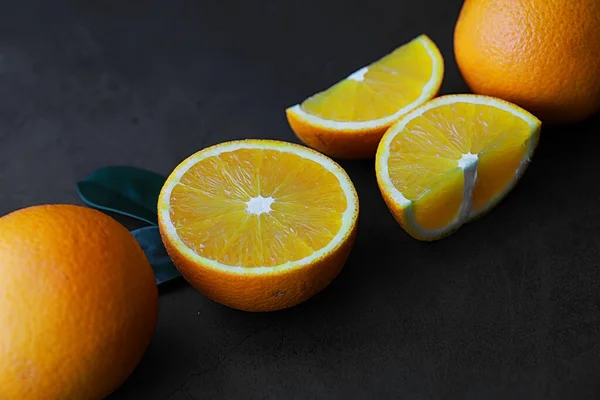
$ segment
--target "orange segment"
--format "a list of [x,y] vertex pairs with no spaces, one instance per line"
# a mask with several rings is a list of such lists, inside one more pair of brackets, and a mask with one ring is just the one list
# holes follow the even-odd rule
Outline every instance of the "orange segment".
[[378,182],[383,195],[394,216],[409,233],[420,239],[432,240],[446,235],[464,223],[490,208],[508,192],[521,175],[533,152],[539,135],[540,123],[534,116],[516,106],[494,98],[470,95],[455,95],[441,97],[429,102],[405,116],[386,133],[379,147],[376,158]]
[[417,224],[424,229],[429,230],[436,230],[447,226],[453,222],[459,215],[464,198],[464,178],[462,169],[458,168],[454,168],[446,172],[438,181],[433,184],[428,192],[422,195],[418,202],[414,203],[412,213]]
[[515,136],[505,135],[497,145],[492,145],[482,150],[479,154],[479,161],[477,170],[478,178],[475,184],[473,192],[473,210],[477,212],[483,210],[489,204],[510,185],[515,179],[523,162],[528,162],[530,141]]
[[434,71],[434,65],[426,39],[424,36],[405,44],[376,62],[356,72],[346,79],[326,90],[310,97],[301,103],[300,107],[307,113],[328,120],[346,122],[358,122],[371,121],[391,116],[408,105],[417,101],[431,78]]
[[[343,170],[327,157],[304,147],[277,141],[248,140],[229,142],[200,151],[181,163],[168,179],[159,199],[159,221],[165,245],[183,275],[199,290],[217,302],[245,310],[271,310],[294,305],[321,290],[340,271],[354,239],[358,202],[353,185]],[[315,281],[315,274],[324,276]]]
[[407,112],[435,96],[441,84],[444,69],[442,56],[434,43],[425,35],[421,35],[390,53],[379,60],[359,70],[327,89],[308,98],[301,103],[286,110],[289,123],[296,134],[304,143],[328,155],[343,158],[368,158],[374,156],[378,142],[387,128]]

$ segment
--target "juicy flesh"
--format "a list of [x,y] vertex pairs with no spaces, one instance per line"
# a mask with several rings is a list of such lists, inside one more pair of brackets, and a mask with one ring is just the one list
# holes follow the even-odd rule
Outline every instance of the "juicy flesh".
[[423,43],[417,40],[413,40],[376,62],[355,74],[353,78],[348,78],[317,94],[307,99],[300,106],[306,112],[327,120],[346,122],[357,122],[374,120],[393,115],[401,109],[417,100],[420,96],[424,87],[430,79],[433,72],[433,62]]
[[179,236],[186,245],[199,255],[227,265],[248,267],[273,266],[301,259],[326,246],[339,231],[347,204],[345,195],[336,176],[318,163],[295,154],[271,149],[238,149],[201,160],[188,170],[173,189],[170,198],[170,216]]
[[522,160],[526,157],[532,130],[527,122],[507,111],[488,105],[460,102],[433,108],[414,118],[406,126],[391,142],[388,169],[392,182],[405,198],[412,201],[417,222],[426,229],[436,229],[444,227],[464,213],[464,216],[481,211],[514,180]]

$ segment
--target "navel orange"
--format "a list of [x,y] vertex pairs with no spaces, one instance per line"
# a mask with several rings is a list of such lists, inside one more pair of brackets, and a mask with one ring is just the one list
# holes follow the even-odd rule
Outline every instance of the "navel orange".
[[350,252],[355,238],[358,214],[358,198],[351,180],[342,168],[327,157],[306,147],[284,142],[265,140],[244,140],[223,143],[202,150],[185,159],[169,176],[161,192],[158,205],[160,230],[168,252],[185,279],[207,297],[226,306],[247,311],[270,311],[294,306],[308,299],[326,287],[340,272]]
[[387,128],[407,112],[435,96],[440,89],[444,72],[444,63],[441,53],[433,41],[426,35],[421,35],[398,48],[379,60],[357,71],[329,88],[306,99],[301,103],[287,109],[286,113],[290,126],[300,140],[307,145],[329,156],[345,159],[373,158],[380,139]]
[[579,121],[600,110],[600,0],[466,0],[456,25],[454,46],[457,63],[466,82],[474,93],[498,97],[524,107],[547,123],[563,123]]
[[115,220],[95,210],[71,205],[47,205],[25,208],[0,218],[0,400],[16,400],[103,399],[121,385],[136,367],[150,342],[157,319],[157,290],[152,270],[142,250],[129,232]]
[[448,95],[434,99],[404,116],[386,132],[379,146],[376,157],[376,175],[383,198],[395,218],[410,235],[421,240],[436,240],[449,235],[465,223],[491,210],[514,186],[523,174],[534,152],[538,141],[541,125],[540,121],[528,112],[510,103],[490,97],[473,95]]

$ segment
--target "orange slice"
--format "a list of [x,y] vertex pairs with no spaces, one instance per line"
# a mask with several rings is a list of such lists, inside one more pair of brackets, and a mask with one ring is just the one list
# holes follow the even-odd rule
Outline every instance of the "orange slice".
[[301,141],[327,155],[338,158],[351,159],[371,158],[375,155],[378,143],[388,127],[406,113],[435,96],[441,85],[444,72],[444,65],[442,56],[434,42],[425,35],[421,35],[377,61],[357,71],[331,87],[286,110],[288,121],[292,129]]
[[386,203],[395,218],[410,235],[421,240],[434,240],[447,236],[464,224],[490,210],[510,191],[524,173],[537,145],[542,123],[534,116],[520,107],[495,98],[473,95],[450,95],[437,98],[410,112],[387,131],[378,148],[376,158],[376,171],[379,187]]
[[351,180],[342,168],[326,156],[305,147],[289,143],[265,140],[244,140],[224,143],[199,151],[182,162],[169,176],[160,194],[158,206],[160,229],[167,251],[186,280],[202,293],[216,302],[238,309],[249,311],[268,311],[290,307],[306,300],[326,287],[342,269],[354,242],[358,213],[358,198]]

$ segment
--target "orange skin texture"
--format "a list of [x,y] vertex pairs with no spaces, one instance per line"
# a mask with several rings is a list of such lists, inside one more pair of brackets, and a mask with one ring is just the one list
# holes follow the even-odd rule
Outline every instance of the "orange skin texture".
[[173,245],[167,235],[163,235],[165,247],[169,255],[184,278],[197,290],[210,299],[220,304],[239,310],[251,312],[263,312],[274,311],[292,307],[307,300],[323,290],[336,278],[341,271],[351,251],[356,235],[356,225],[341,246],[310,265],[287,270],[279,273],[264,274],[258,275],[240,274],[211,268],[188,259]]
[[454,44],[456,60],[466,82],[473,92],[501,98],[517,104],[530,111],[544,122],[553,124],[575,122],[583,120],[600,110],[600,0],[466,0],[461,11],[455,30]]
[[218,303],[239,310],[251,312],[265,312],[279,310],[292,307],[307,300],[323,290],[336,278],[341,271],[350,253],[356,238],[357,225],[352,229],[339,246],[310,265],[286,270],[278,273],[260,274],[238,274],[230,271],[218,270],[191,260],[184,256],[172,242],[169,236],[164,233],[163,224],[158,220],[165,247],[174,264],[188,283],[205,296]]
[[[322,127],[314,127],[299,118],[287,109],[286,116],[289,124],[296,136],[306,145],[322,153],[334,158],[349,160],[362,160],[374,158],[380,141],[385,133],[391,125],[368,129],[352,130],[341,131],[329,129]],[[432,95],[432,98],[436,97],[439,93],[441,85],[441,80],[440,84]]]
[[105,214],[88,208],[70,205],[47,205],[25,208],[0,218],[0,398],[4,400],[59,400],[103,399],[120,386],[136,368],[151,340],[157,320],[158,294],[152,270],[142,250],[127,229]]
[[286,115],[289,123],[296,136],[304,143],[322,153],[334,158],[343,159],[372,159],[376,152],[379,142],[389,126],[386,126],[378,128],[353,131],[339,131],[323,128],[317,128],[296,117],[295,115],[286,110]]

